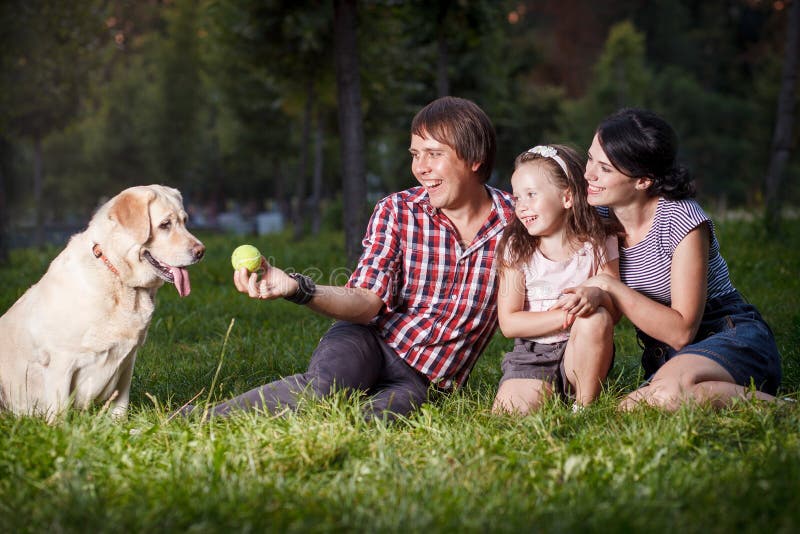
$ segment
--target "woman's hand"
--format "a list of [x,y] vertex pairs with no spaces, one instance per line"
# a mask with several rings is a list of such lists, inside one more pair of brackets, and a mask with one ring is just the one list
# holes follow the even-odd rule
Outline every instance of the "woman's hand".
[[620,283],[620,280],[608,274],[600,273],[588,279],[581,284],[581,287],[595,287],[607,292],[610,292],[615,283]]
[[572,325],[577,317],[585,317],[593,314],[602,303],[604,299],[604,291],[598,287],[581,285],[577,287],[567,288],[563,290],[563,294],[558,300],[550,309],[563,309],[565,313],[563,328],[567,328]]

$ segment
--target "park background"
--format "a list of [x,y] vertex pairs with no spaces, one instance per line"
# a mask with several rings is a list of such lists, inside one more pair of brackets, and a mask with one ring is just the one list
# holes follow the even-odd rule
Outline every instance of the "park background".
[[[181,189],[196,226],[220,227],[219,213],[252,219],[259,213],[279,214],[298,239],[325,226],[344,229],[348,259],[357,256],[364,223],[376,198],[414,184],[407,153],[410,121],[416,111],[436,97],[448,94],[471,98],[487,111],[497,128],[499,147],[493,184],[507,188],[514,156],[533,145],[549,142],[569,143],[584,154],[599,119],[622,106],[652,107],[674,125],[681,138],[681,160],[695,172],[702,205],[721,213],[740,208],[757,217],[797,203],[799,163],[794,124],[798,44],[789,44],[790,3],[782,0],[649,1],[369,0],[354,1],[144,0],[82,0],[69,2],[8,0],[0,8],[0,260],[9,246],[61,239],[82,226],[96,205],[129,185],[161,182]],[[766,190],[772,160],[781,162]],[[223,228],[247,232],[252,227],[229,224]]]
[[[208,246],[206,258],[191,269],[193,292],[184,300],[165,286],[135,367],[129,420],[115,424],[101,407],[48,424],[39,419],[0,414],[0,532],[265,532],[454,532],[796,532],[800,527],[800,412],[795,401],[772,404],[742,402],[720,412],[688,405],[672,415],[648,409],[620,415],[615,403],[639,381],[639,347],[626,321],[615,332],[617,359],[599,402],[576,415],[558,401],[525,418],[490,414],[503,354],[511,342],[497,333],[464,388],[391,425],[364,422],[358,412],[363,399],[340,396],[306,405],[287,417],[243,415],[226,421],[173,420],[171,410],[192,399],[202,406],[303,368],[330,321],[284,301],[263,304],[238,295],[231,285],[230,251],[242,241],[252,242],[283,267],[308,268],[337,282],[351,268],[372,202],[389,191],[414,185],[407,154],[411,116],[442,93],[472,98],[488,112],[498,130],[499,152],[492,183],[506,188],[515,154],[541,142],[568,142],[584,153],[599,119],[621,106],[638,105],[654,108],[674,124],[681,138],[681,157],[697,176],[700,203],[712,213],[735,286],[761,309],[774,331],[783,357],[783,397],[796,400],[800,389],[800,221],[796,218],[798,162],[794,112],[797,66],[796,1],[399,1],[33,1],[6,0],[0,4],[0,305],[3,312],[43,274],[71,232],[81,230],[98,204],[131,184],[165,183],[183,190],[193,228]],[[768,221],[768,180],[776,153],[784,163],[772,180],[772,202],[783,206],[783,217]],[[279,216],[283,230],[260,233],[257,215]]]

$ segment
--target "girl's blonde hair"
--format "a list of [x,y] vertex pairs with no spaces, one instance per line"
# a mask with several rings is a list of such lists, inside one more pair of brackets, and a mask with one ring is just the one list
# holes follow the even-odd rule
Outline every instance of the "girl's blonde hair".
[[[523,165],[535,164],[545,168],[552,184],[561,189],[570,191],[572,198],[572,208],[567,210],[566,235],[570,243],[576,247],[583,243],[589,242],[593,246],[595,261],[599,264],[602,260],[602,255],[608,235],[620,232],[616,226],[599,215],[596,209],[587,203],[587,183],[584,177],[585,164],[574,149],[563,145],[554,144],[548,146],[554,149],[566,168],[566,174],[557,160],[541,153],[549,151],[525,151],[516,157],[514,167],[515,171]],[[520,220],[516,216],[513,221],[507,225],[497,247],[496,256],[499,260],[500,269],[518,268],[531,257],[538,247],[540,238],[530,235]]]

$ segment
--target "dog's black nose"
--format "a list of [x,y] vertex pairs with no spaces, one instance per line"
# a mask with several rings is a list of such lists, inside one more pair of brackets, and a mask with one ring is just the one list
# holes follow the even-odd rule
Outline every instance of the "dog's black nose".
[[205,250],[205,246],[201,243],[197,243],[192,249],[192,253],[194,258],[199,261],[204,255]]

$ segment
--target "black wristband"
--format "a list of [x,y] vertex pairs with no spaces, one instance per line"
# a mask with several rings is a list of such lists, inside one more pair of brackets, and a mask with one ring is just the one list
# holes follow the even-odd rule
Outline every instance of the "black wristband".
[[298,289],[293,295],[284,297],[284,299],[296,304],[304,305],[311,301],[316,292],[316,286],[313,280],[308,276],[297,273],[288,273],[288,276],[294,279],[298,284]]

